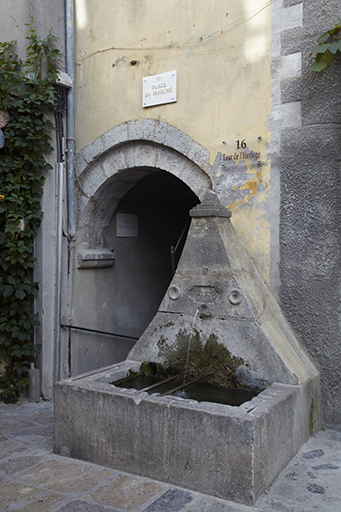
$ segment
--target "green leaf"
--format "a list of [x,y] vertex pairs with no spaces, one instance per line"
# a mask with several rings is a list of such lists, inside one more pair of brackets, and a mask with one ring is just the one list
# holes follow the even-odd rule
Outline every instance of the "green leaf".
[[[24,332],[20,332],[18,336],[19,340],[22,341],[29,340],[30,338],[30,334]],[[28,355],[30,354],[25,354]]]
[[309,67],[309,71],[314,72],[316,73],[321,71],[325,69],[325,64],[323,63],[319,63],[321,64],[315,64]]
[[330,46],[329,50],[332,54],[336,54],[338,52],[336,51],[341,51],[341,40],[338,42],[333,42]]
[[322,43],[328,40],[330,36],[329,32],[326,32],[326,33],[322,35],[322,36],[317,39],[317,41],[320,41]]
[[309,71],[314,72],[314,79],[318,73],[326,70],[329,65],[334,61],[337,52],[341,51],[341,20],[340,22],[320,36],[317,40],[319,44],[313,48],[309,56],[311,58],[309,64]]
[[317,55],[316,59],[316,63],[320,63],[324,65],[324,68],[322,69],[325,69],[332,63],[336,56],[337,55],[333,54],[328,51],[326,53],[321,55],[322,54]]
[[17,289],[15,293],[15,296],[21,300],[23,300],[24,299],[26,295],[25,291],[21,289]]
[[317,46],[312,49],[311,54],[325,53],[330,47],[330,43],[325,43]]
[[11,296],[13,291],[12,287],[9,287],[3,290],[3,296],[6,297],[6,298]]

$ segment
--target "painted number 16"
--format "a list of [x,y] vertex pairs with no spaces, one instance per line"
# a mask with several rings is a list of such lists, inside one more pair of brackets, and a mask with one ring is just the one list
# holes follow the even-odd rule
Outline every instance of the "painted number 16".
[[238,140],[236,142],[236,149],[245,149],[246,147],[246,142],[244,138],[242,141]]

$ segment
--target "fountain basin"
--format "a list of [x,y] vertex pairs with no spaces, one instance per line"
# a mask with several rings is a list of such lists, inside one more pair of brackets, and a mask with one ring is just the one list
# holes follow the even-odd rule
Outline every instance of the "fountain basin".
[[254,503],[258,495],[264,491],[284,468],[306,440],[319,426],[319,407],[314,401],[319,385],[318,378],[309,380],[300,385],[274,383],[251,400],[237,407],[168,396],[161,397],[142,391],[117,387],[110,383],[128,377],[130,372],[139,372],[141,362],[127,360],[120,363],[56,383],[55,390],[55,453],[72,457],[155,479],[225,499],[247,504]]
[[[55,390],[55,452],[67,455],[241,503],[252,504],[260,493],[267,489],[303,444],[320,427],[320,401],[319,372],[302,348],[295,334],[240,241],[229,219],[231,213],[223,207],[213,191],[207,191],[201,204],[190,211],[192,219],[186,242],[174,276],[154,318],[131,350],[126,361],[106,368],[56,383]],[[217,384],[224,385],[229,382],[265,390],[247,402],[234,406],[156,393],[150,394],[143,390],[121,388],[111,384],[140,372],[146,363],[161,366],[179,374],[193,378],[212,373]]]
[[234,406],[238,406],[258,395],[258,391],[240,389],[217,385],[212,385],[209,381],[209,376],[204,375],[195,379],[185,381],[184,376],[175,376],[165,379],[162,377],[152,377],[142,374],[118,381],[113,383],[116,387],[120,387],[128,389],[134,389],[147,392],[149,394],[155,394],[156,396],[167,395],[190,399],[200,402],[204,401]]

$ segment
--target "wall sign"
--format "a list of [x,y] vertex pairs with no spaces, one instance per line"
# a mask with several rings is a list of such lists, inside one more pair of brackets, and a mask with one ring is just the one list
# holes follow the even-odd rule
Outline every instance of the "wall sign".
[[177,101],[177,71],[172,71],[143,78],[143,88],[142,107],[146,107],[175,102]]
[[[239,139],[235,140],[234,145],[234,150],[229,143],[229,150],[230,154],[226,153],[221,153],[221,157],[223,161],[236,161],[249,160],[252,162],[247,162],[252,164],[258,161],[258,164],[261,163],[260,158],[261,155],[260,150],[260,144],[261,136],[258,136],[257,147],[258,151],[250,150],[246,139]],[[227,148],[226,141],[222,141],[224,148]],[[250,141],[254,146],[255,144],[254,140]]]
[[117,237],[138,237],[138,214],[117,213]]

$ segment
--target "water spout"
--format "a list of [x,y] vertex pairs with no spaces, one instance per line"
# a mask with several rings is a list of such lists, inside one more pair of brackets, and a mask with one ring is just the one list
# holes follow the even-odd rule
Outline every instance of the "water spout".
[[[184,377],[183,381],[183,385],[185,385],[186,381],[187,371],[189,358],[190,348],[191,341],[193,336],[193,331],[192,333],[189,337],[187,353],[186,360]],[[200,306],[196,311],[193,320],[192,324],[192,328],[194,331],[194,327],[197,316],[200,311]]]
[[204,303],[200,305],[197,311],[198,312],[199,310],[199,316],[200,318],[209,317],[211,316],[211,311],[209,305],[208,305]]

